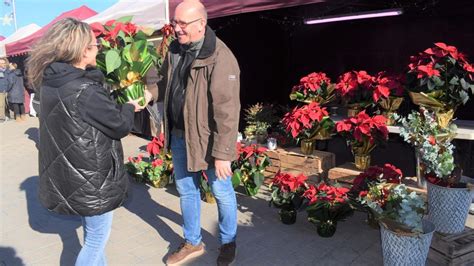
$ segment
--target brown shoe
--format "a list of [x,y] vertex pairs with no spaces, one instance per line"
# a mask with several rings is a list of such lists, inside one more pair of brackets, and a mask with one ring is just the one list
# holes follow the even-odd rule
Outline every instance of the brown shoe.
[[24,121],[28,120],[27,119],[27,115],[26,114],[22,114],[21,116],[21,120]]
[[23,120],[21,120],[20,116],[17,116],[15,119],[16,122],[23,122]]
[[165,264],[169,266],[174,265],[180,265],[180,264],[185,262],[189,259],[197,257],[203,254],[204,254],[205,250],[204,244],[202,242],[196,246],[194,246],[188,243],[182,243],[177,250],[172,253],[167,259]]
[[221,250],[217,259],[217,265],[220,266],[227,266],[231,264],[235,259],[236,249],[236,242],[232,242],[222,245],[219,250]]

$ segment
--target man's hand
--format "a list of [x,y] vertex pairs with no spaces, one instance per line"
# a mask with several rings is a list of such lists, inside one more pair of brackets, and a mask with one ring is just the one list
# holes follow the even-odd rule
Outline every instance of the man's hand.
[[135,108],[135,112],[138,112],[144,109],[146,105],[144,106],[142,106],[138,103],[144,98],[142,97],[138,98],[140,99],[132,100],[131,100],[126,103],[132,104]]
[[228,177],[232,176],[231,163],[230,161],[215,159],[215,169],[217,178],[221,180],[225,180]]

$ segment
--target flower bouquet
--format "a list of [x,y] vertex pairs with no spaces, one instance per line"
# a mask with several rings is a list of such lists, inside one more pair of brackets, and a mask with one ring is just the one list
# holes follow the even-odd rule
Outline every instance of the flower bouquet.
[[366,111],[362,111],[355,116],[345,119],[336,123],[336,129],[339,134],[346,138],[348,144],[351,148],[355,158],[355,164],[357,168],[363,170],[367,169],[370,164],[370,152],[379,144],[387,140],[389,131],[386,125],[386,118],[381,115],[376,115],[371,117],[364,112]]
[[302,102],[308,103],[312,102],[316,102],[322,105],[326,104],[334,100],[335,96],[334,91],[334,84],[332,84],[330,79],[326,75],[325,73],[319,72],[314,72],[300,79],[300,83],[298,85],[294,86],[290,95],[290,100],[296,100]]
[[316,186],[312,185],[304,192],[303,197],[309,200],[307,209],[308,217],[308,221],[317,225],[317,231],[320,236],[325,237],[329,237],[333,236],[337,228],[337,221],[343,221],[353,214],[353,210],[349,203],[348,194],[349,189],[345,188],[328,185],[323,182]]
[[458,106],[467,102],[469,98],[469,92],[474,92],[474,66],[468,62],[465,55],[458,51],[456,47],[439,42],[434,44],[435,46],[429,48],[415,56],[410,57],[409,72],[408,70],[407,79],[409,94],[413,102],[418,105],[426,107],[436,112],[438,121],[443,127],[448,125],[453,117],[455,111]]
[[264,172],[266,167],[270,165],[271,162],[269,158],[266,154],[267,149],[254,144],[246,146],[237,141],[237,147],[238,159],[232,163],[233,174],[232,178],[232,182],[235,188],[240,184],[243,184],[246,194],[250,196],[253,196],[257,194],[261,185],[263,184],[264,178],[263,172]]
[[270,185],[270,190],[272,191],[270,203],[279,208],[281,208],[280,213],[280,218],[283,223],[288,224],[293,224],[296,220],[296,210],[301,206],[302,202],[302,196],[307,186],[305,182],[307,179],[306,175],[301,174],[297,176],[287,173],[278,172],[275,176],[272,183]]
[[102,25],[98,23],[94,23],[93,28],[102,46],[97,56],[97,66],[105,74],[107,82],[112,85],[113,91],[118,103],[124,104],[130,100],[134,100],[144,96],[144,90],[145,86],[143,78],[148,71],[152,66],[157,64],[159,57],[152,43],[146,39],[153,33],[153,29],[147,29],[143,27],[139,27],[129,21],[133,18],[129,16],[116,20],[111,20]]

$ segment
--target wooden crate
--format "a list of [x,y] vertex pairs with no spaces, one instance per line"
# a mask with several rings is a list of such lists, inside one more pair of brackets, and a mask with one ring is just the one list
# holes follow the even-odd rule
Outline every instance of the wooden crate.
[[458,234],[448,234],[434,233],[428,257],[429,259],[441,264],[446,265],[470,265],[474,264],[474,229],[466,227],[464,231]]
[[354,164],[354,163],[349,162],[342,165],[333,168],[328,171],[328,178],[331,180],[336,181],[341,184],[345,186],[350,186],[355,178],[355,177],[359,175],[362,171],[356,168]]
[[270,176],[280,171],[296,173],[302,173],[308,176],[310,181],[318,182],[320,178],[327,176],[327,171],[335,166],[335,154],[322,151],[314,151],[312,155],[303,155],[298,147],[285,149],[279,148],[272,151],[267,151],[267,154],[272,161],[272,165],[266,168],[265,174]]

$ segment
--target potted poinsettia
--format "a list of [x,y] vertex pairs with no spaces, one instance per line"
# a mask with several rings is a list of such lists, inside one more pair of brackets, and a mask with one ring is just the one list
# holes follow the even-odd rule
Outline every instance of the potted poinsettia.
[[362,111],[355,116],[345,119],[336,123],[336,129],[338,133],[345,137],[348,144],[351,148],[355,159],[355,165],[358,169],[365,170],[370,166],[370,152],[378,145],[388,140],[388,129],[386,125],[386,118],[381,115],[370,116],[363,111]]
[[145,75],[152,66],[157,65],[159,57],[152,43],[146,39],[153,33],[153,30],[138,26],[130,22],[133,17],[129,16],[114,20],[107,21],[103,26],[99,23],[93,23],[92,27],[102,46],[97,56],[97,66],[104,74],[106,78],[106,82],[112,85],[113,91],[118,103],[122,104],[130,100],[134,100],[144,96],[144,89],[145,85],[143,79]]
[[147,145],[146,149],[150,157],[150,161],[155,161],[157,160],[162,162],[160,169],[150,173],[160,173],[156,174],[149,178],[149,181],[156,187],[163,187],[169,184],[171,177],[173,173],[173,166],[172,162],[171,153],[163,149],[164,145],[164,134],[162,133],[157,137],[153,137],[151,141]]
[[308,214],[308,221],[316,225],[318,235],[325,237],[332,237],[336,231],[338,222],[343,221],[348,217],[354,213],[349,201],[348,195],[349,189],[326,184],[327,183],[322,182],[316,186],[310,185],[308,189],[304,192],[303,196],[310,201],[306,210]]
[[365,71],[350,71],[342,74],[338,79],[335,89],[336,93],[340,96],[344,103],[348,108],[348,117],[353,116],[373,103],[374,93],[374,89],[375,77],[369,74]]
[[136,157],[130,157],[129,156],[128,161],[125,165],[127,169],[127,172],[138,182],[145,182],[146,180],[146,169],[148,168],[149,164],[148,162],[143,160],[143,156],[144,155],[140,154]]
[[212,192],[208,177],[205,171],[201,171],[200,185],[200,189],[202,193],[204,201],[207,203],[211,204],[215,204],[216,202],[216,200],[214,195]]
[[427,220],[423,220],[426,210],[426,205],[423,197],[415,192],[409,190],[405,185],[388,183],[383,182],[370,183],[367,191],[361,191],[359,198],[360,203],[370,209],[374,214],[380,225],[384,265],[425,265],[433,233],[435,228],[434,224]]
[[329,103],[335,99],[334,86],[331,82],[330,78],[326,74],[322,72],[314,72],[310,74],[301,78],[299,84],[293,87],[290,96],[290,100],[296,100],[302,102],[308,103],[313,102],[317,102],[322,105]]
[[301,206],[302,202],[302,196],[307,187],[306,181],[308,177],[302,174],[295,176],[290,173],[278,172],[273,179],[272,183],[270,185],[271,194],[271,198],[270,203],[279,208],[281,208],[279,213],[280,215],[280,220],[285,224],[292,224],[296,222],[297,209]]
[[282,120],[282,123],[288,132],[301,143],[301,150],[303,154],[312,154],[314,149],[314,140],[320,138],[318,139],[329,138],[334,128],[334,122],[331,120],[325,107],[321,107],[319,103],[315,102],[310,103],[299,107],[296,107],[291,111],[285,114]]
[[366,194],[370,187],[368,186],[383,182],[397,184],[401,183],[403,175],[402,171],[398,168],[390,164],[386,164],[382,167],[378,166],[371,166],[363,172],[358,175],[352,182],[352,186],[349,192],[350,197],[356,205],[365,210],[367,210],[368,218],[368,224],[375,228],[378,228],[378,223],[375,219],[375,215],[370,208],[365,208],[358,203],[357,205],[359,196],[365,193]]
[[401,124],[400,133],[405,141],[415,146],[418,166],[417,169],[418,184],[422,186],[426,184],[428,192],[429,218],[436,226],[438,232],[453,234],[463,231],[468,214],[472,198],[470,194],[471,187],[467,184],[461,182],[461,171],[458,171],[455,165],[453,154],[454,147],[451,142],[455,135],[456,127],[453,123],[447,127],[443,127],[436,122],[436,113],[421,107],[419,112],[413,111],[407,118],[395,116]]
[[457,107],[466,103],[469,99],[469,94],[474,92],[474,66],[469,62],[464,54],[458,51],[455,46],[451,46],[441,42],[438,42],[417,55],[410,58],[409,70],[407,75],[407,79],[409,94],[413,102],[418,105],[423,106],[430,109],[436,113],[438,123],[444,127],[449,124]]
[[375,77],[373,97],[374,102],[382,109],[382,114],[387,117],[387,125],[393,125],[394,121],[390,118],[392,113],[399,109],[400,106],[403,101],[403,96],[405,91],[402,80],[401,76],[390,75],[385,72],[379,72]]
[[232,164],[233,173],[232,182],[235,187],[241,184],[244,186],[246,194],[250,196],[255,196],[258,192],[264,180],[264,174],[265,168],[271,164],[271,162],[267,154],[266,155],[267,148],[255,144],[247,145],[237,142],[237,148],[238,158]]

